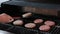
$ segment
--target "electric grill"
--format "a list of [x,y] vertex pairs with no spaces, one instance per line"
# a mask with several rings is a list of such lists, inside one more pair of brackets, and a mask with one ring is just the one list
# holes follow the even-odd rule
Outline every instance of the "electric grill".
[[[0,11],[0,15],[1,13],[7,13],[9,15],[13,17],[16,17],[16,16],[20,17],[21,16],[22,17],[21,15],[27,12],[30,12],[33,13],[33,16],[30,17],[30,18],[21,18],[25,22],[25,24],[29,22],[32,22],[32,21],[37,18],[40,18],[43,19],[45,22],[46,20],[51,20],[56,22],[56,25],[60,26],[60,11],[59,10],[60,10],[60,5],[59,4],[50,4],[50,3],[38,3],[39,2],[17,1],[17,0],[14,1],[8,1],[1,4],[1,11]],[[0,30],[4,30],[9,32],[11,32],[16,34],[60,34],[60,28],[54,26],[54,27],[52,27],[50,31],[46,32],[41,31],[38,28],[41,25],[37,24],[37,27],[33,29],[28,29],[24,27],[24,25],[23,26],[15,26],[11,23],[10,24],[2,24],[0,23]],[[44,10],[43,12],[42,10]],[[50,12],[50,10],[52,11]],[[37,10],[39,10],[37,11]],[[47,11],[47,13],[46,12]],[[30,7],[30,8],[29,7]],[[29,8],[29,9],[28,9]],[[54,12],[55,12],[55,13]],[[53,13],[54,13],[54,14]]]

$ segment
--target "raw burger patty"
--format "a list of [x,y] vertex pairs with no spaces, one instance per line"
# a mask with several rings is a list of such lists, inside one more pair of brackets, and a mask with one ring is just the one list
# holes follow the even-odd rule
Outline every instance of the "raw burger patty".
[[55,22],[53,21],[46,21],[43,23],[50,26],[54,26],[55,24]]
[[20,19],[22,17],[12,17],[15,19]]
[[4,23],[8,23],[14,21],[14,19],[10,16],[4,13],[3,13],[1,14],[0,15],[0,22]]
[[49,31],[50,30],[50,26],[46,25],[43,25],[39,27],[39,30],[44,31]]
[[28,28],[32,28],[36,27],[36,24],[32,23],[29,23],[25,24],[25,27]]
[[15,25],[23,25],[23,21],[21,20],[17,20],[12,23]]
[[37,19],[33,21],[35,22],[33,23],[42,23],[43,21],[43,19]]
[[33,13],[26,13],[22,15],[23,18],[27,18],[33,15],[31,14]]

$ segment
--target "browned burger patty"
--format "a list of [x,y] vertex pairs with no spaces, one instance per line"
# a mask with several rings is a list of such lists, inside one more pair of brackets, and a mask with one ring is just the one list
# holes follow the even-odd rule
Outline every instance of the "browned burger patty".
[[43,23],[50,26],[54,26],[55,24],[55,22],[53,21],[46,21]]
[[42,23],[43,21],[43,19],[37,19],[33,21],[35,22],[33,23]]
[[49,31],[50,30],[50,26],[46,25],[43,25],[39,27],[39,30],[44,31]]
[[17,20],[12,23],[15,25],[23,25],[23,21],[21,20]]
[[29,23],[25,24],[25,27],[28,28],[32,28],[36,27],[36,24],[32,23]]

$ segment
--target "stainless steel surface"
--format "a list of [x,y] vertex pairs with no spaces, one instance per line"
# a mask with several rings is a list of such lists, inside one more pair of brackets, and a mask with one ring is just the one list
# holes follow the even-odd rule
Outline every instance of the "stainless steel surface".
[[0,34],[14,34],[6,31],[0,30]]
[[0,0],[0,6],[1,8],[1,3],[8,1],[10,0]]

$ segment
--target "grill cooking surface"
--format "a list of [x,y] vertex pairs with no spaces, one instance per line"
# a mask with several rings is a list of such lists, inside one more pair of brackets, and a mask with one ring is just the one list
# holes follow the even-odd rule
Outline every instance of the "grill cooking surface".
[[[12,24],[12,22],[8,24],[1,24],[0,22],[0,30],[4,30],[18,34],[57,34],[58,33],[59,34],[60,30],[60,28],[56,27],[57,25],[58,27],[60,23],[59,18],[58,18],[54,16],[49,16],[41,15],[33,13],[32,12],[32,16],[28,18],[21,18],[23,17],[14,19],[17,20],[19,19],[24,21],[24,24],[21,26],[16,26]],[[46,20],[51,20],[57,23],[56,24],[56,25],[52,27],[51,28],[48,32],[41,31],[38,29],[40,25],[43,25],[41,24],[36,24],[37,26],[35,28],[31,29],[26,28],[23,26],[27,23],[33,23],[34,20],[38,18],[43,19],[45,23]],[[24,13],[23,12],[23,14],[24,14]],[[20,14],[20,16],[21,16],[21,15]]]

